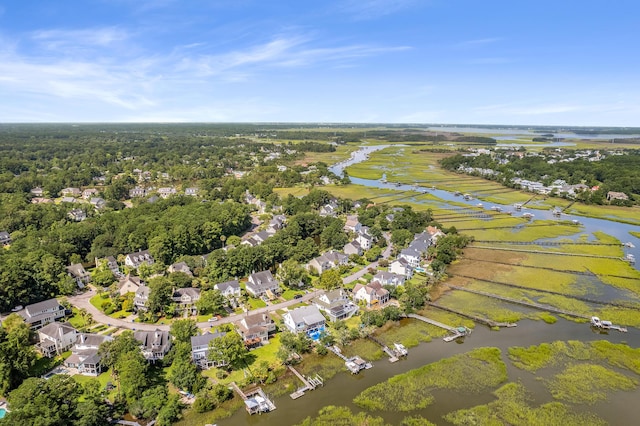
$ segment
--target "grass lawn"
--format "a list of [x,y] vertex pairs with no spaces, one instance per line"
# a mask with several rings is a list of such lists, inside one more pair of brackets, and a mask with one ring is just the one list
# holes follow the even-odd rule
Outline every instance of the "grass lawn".
[[281,294],[281,297],[288,301],[293,299],[295,295],[303,295],[305,291],[300,290],[288,289]]
[[256,309],[267,306],[265,302],[263,300],[250,297],[248,301],[249,305],[251,308],[251,310]]

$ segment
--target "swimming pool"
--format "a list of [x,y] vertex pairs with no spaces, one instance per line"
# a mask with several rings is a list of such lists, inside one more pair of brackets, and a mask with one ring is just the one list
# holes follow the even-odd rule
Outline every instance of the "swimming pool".
[[6,409],[2,408],[0,408],[0,419],[4,418],[6,414]]

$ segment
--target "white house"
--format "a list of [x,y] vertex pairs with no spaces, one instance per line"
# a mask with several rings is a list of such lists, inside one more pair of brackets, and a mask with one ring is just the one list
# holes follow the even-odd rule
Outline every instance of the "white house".
[[142,330],[134,332],[134,337],[140,344],[140,350],[147,361],[154,362],[163,359],[164,357],[169,351],[171,347],[171,340],[169,332],[157,329],[154,331],[144,331]]
[[413,276],[413,268],[409,264],[406,259],[400,258],[393,261],[389,266],[389,272],[396,274],[401,275],[409,279]]
[[128,274],[119,280],[118,287],[119,294],[124,297],[128,293],[133,292],[131,293],[136,293],[138,289],[142,286],[144,286],[144,282],[138,277]]
[[344,226],[344,230],[348,232],[360,232],[362,225],[359,221],[357,215],[348,215]]
[[82,191],[82,198],[87,199],[89,199],[98,194],[98,190],[94,188],[88,188]]
[[241,295],[241,288],[237,280],[233,280],[227,282],[219,283],[214,285],[214,289],[218,290],[221,294],[227,298],[240,297]]
[[179,309],[183,312],[186,310],[192,314],[197,313],[197,309],[195,305],[200,298],[201,293],[199,288],[189,287],[181,288],[175,289],[172,295],[172,300],[177,304]]
[[365,233],[359,233],[356,237],[355,241],[357,241],[360,245],[364,251],[365,251],[369,250],[372,246],[373,242],[373,237]]
[[103,335],[80,333],[77,337],[76,342],[72,349],[72,354],[63,362],[66,367],[77,369],[80,374],[90,376],[97,376],[102,372],[101,357],[99,353],[99,348],[102,343],[106,341],[111,341],[112,337]]
[[209,343],[213,340],[227,334],[223,332],[210,333],[208,332],[201,335],[191,337],[191,353],[192,359],[200,368],[205,369],[212,367],[218,367],[227,365],[227,360],[209,360]]
[[147,311],[147,303],[149,298],[150,292],[150,286],[142,285],[136,289],[133,301],[134,309],[137,311]]
[[312,303],[320,310],[326,313],[333,322],[351,317],[353,315],[358,311],[358,307],[350,299],[347,293],[343,289],[339,288],[331,291],[327,291],[312,300]]
[[403,285],[407,278],[403,275],[392,272],[380,271],[372,279],[372,281],[377,281],[383,286],[394,286]]
[[246,285],[246,289],[248,293],[255,297],[260,297],[264,295],[270,296],[279,292],[280,290],[278,281],[273,276],[270,270],[266,270],[260,272],[254,273],[249,276],[248,281]]
[[73,346],[77,338],[77,330],[67,323],[52,322],[38,330],[39,343],[37,345],[38,350],[46,357],[51,358],[64,352]]
[[326,320],[319,310],[314,304],[309,306],[305,306],[294,309],[284,314],[283,317],[284,324],[288,330],[294,333],[301,333],[303,332],[313,339],[316,340],[324,330],[326,325]]
[[154,258],[150,254],[148,250],[143,250],[135,253],[127,254],[125,258],[125,265],[133,268],[137,268],[144,263],[150,265],[154,263]]
[[25,321],[31,328],[36,330],[65,316],[65,308],[59,303],[57,299],[53,298],[48,300],[29,305],[28,305],[22,310],[18,312],[25,320]]
[[403,259],[406,260],[409,265],[410,266],[414,268],[419,266],[420,254],[419,252],[412,248],[404,248],[400,253],[398,257]]
[[[68,217],[74,221],[79,222],[86,220],[87,217],[86,212],[80,209],[72,209],[72,210],[68,212]],[[62,202],[75,202],[75,198],[70,201],[65,201],[63,198]]]
[[369,307],[376,305],[382,305],[389,301],[390,295],[388,290],[384,289],[380,283],[375,281],[365,285],[357,283],[353,290],[353,294],[354,300],[361,301],[359,300],[365,301],[366,305]]
[[169,196],[177,194],[177,190],[175,188],[171,187],[162,187],[157,190],[158,195],[163,198],[168,198]]

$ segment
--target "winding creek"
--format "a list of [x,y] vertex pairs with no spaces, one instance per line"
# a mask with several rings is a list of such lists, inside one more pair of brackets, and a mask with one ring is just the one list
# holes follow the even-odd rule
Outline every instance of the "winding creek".
[[[301,399],[293,400],[287,395],[275,398],[276,410],[267,414],[250,416],[243,410],[237,411],[232,417],[217,422],[218,425],[289,425],[298,423],[308,416],[315,416],[320,409],[329,405],[349,406],[355,413],[362,410],[352,403],[353,398],[366,388],[396,375],[438,360],[479,347],[494,346],[501,349],[508,369],[509,381],[522,383],[533,395],[532,406],[552,401],[540,379],[544,374],[536,375],[513,367],[507,360],[506,353],[509,346],[528,346],[558,340],[573,340],[588,341],[605,339],[614,343],[626,343],[634,347],[640,346],[640,330],[631,327],[626,334],[614,332],[607,334],[595,333],[587,324],[578,324],[558,317],[558,322],[552,325],[539,321],[524,320],[519,322],[518,327],[493,331],[486,327],[478,325],[471,336],[458,343],[445,343],[440,338],[409,349],[408,358],[392,364],[385,358],[374,362],[374,367],[357,375],[351,375],[345,371],[326,381],[324,386],[306,394]],[[443,415],[456,410],[490,402],[495,399],[490,393],[461,395],[451,391],[434,391],[435,403],[428,408],[409,413],[373,412],[374,416],[381,416],[390,424],[398,424],[407,415],[421,415],[436,424],[448,424],[442,419]],[[640,227],[611,221],[563,214],[559,219],[552,215],[550,211],[532,210],[536,214],[531,220],[578,220],[581,225],[576,233],[585,234],[601,231],[613,236],[624,242],[632,242],[636,248],[625,248],[625,252],[640,257],[640,239],[632,236],[628,231],[637,231]],[[640,390],[618,392],[606,401],[586,407],[587,411],[594,413],[612,425],[637,423],[635,405],[640,398]],[[477,209],[478,199],[468,201],[447,191],[427,189],[430,193],[440,198],[443,206],[459,209],[461,203]],[[371,152],[388,147],[384,146],[365,146],[348,160],[333,166],[331,171],[341,176],[345,167],[366,160]],[[410,185],[399,185],[368,179],[351,178],[352,183],[371,187],[406,191],[420,189]],[[513,210],[513,206],[500,205],[482,201],[486,210],[498,205],[504,211]],[[567,404],[576,411],[585,410],[584,406]],[[404,319],[401,323],[414,320]],[[411,202],[421,202],[416,199]]]

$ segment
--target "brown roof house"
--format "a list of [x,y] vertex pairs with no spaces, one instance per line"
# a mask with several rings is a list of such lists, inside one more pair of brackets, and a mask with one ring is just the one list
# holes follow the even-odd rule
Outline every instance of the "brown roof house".
[[245,342],[245,345],[249,347],[256,347],[268,343],[270,334],[275,332],[276,328],[275,323],[268,314],[264,313],[259,314],[249,315],[235,323],[237,331],[241,335]]

